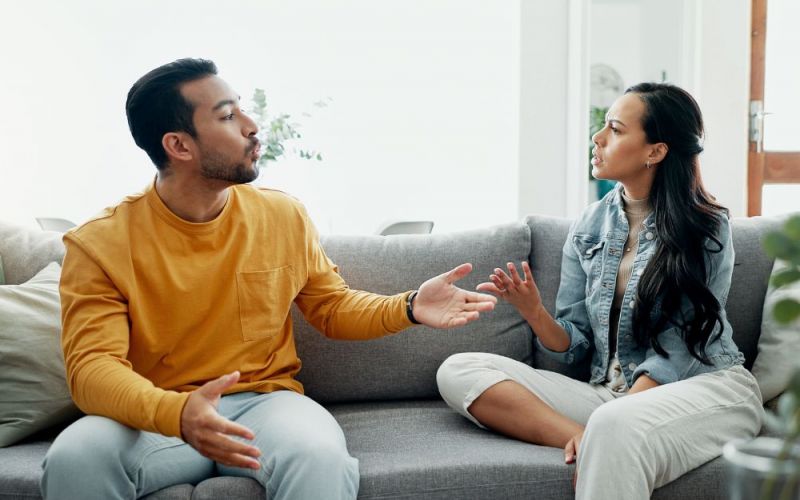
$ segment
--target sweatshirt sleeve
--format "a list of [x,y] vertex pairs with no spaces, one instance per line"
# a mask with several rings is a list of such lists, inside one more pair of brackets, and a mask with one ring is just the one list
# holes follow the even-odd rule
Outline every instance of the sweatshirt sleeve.
[[304,212],[306,258],[308,273],[306,282],[295,301],[308,322],[329,338],[355,340],[364,340],[398,332],[414,324],[406,316],[406,300],[411,291],[389,296],[381,295],[350,289],[338,273],[338,268],[327,256],[321,246],[316,228]]
[[160,389],[147,379],[135,372],[126,357],[129,349],[130,332],[127,300],[106,272],[96,261],[73,232],[64,236],[66,251],[60,284],[62,311],[62,339],[68,387],[77,406],[85,413],[108,417],[133,428],[181,438],[180,417],[189,394]]

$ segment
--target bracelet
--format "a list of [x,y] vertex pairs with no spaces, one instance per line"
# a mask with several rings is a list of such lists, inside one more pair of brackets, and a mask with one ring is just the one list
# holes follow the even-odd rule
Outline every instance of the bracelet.
[[414,317],[412,304],[414,299],[418,293],[418,290],[413,290],[408,296],[406,302],[406,313],[409,320],[410,321],[415,324],[422,324]]

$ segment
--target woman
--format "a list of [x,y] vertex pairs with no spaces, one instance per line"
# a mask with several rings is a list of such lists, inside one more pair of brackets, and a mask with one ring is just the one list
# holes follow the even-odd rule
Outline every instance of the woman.
[[754,377],[742,366],[744,359],[734,343],[724,308],[733,271],[734,253],[727,212],[704,190],[699,173],[698,155],[702,151],[703,121],[697,103],[688,93],[673,85],[644,83],[630,88],[610,107],[604,128],[594,135],[593,177],[619,181],[618,188],[587,208],[571,228],[564,248],[555,319],[544,308],[527,262],[522,263],[522,277],[512,262],[505,271],[499,269],[477,289],[495,294],[514,305],[533,329],[537,348],[564,363],[577,363],[591,353],[591,377],[589,384],[493,354],[463,353],[449,357],[438,370],[437,380],[443,400],[474,423],[524,441],[564,449],[566,463],[576,463],[576,498],[611,499],[647,499],[652,491],[719,455],[725,441],[757,434],[763,419],[761,396]]

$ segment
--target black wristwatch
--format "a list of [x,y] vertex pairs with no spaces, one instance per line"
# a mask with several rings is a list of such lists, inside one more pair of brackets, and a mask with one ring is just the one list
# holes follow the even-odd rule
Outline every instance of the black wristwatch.
[[414,317],[412,304],[414,299],[418,293],[418,290],[413,290],[408,296],[406,302],[406,313],[409,320],[410,321],[415,324],[422,324]]

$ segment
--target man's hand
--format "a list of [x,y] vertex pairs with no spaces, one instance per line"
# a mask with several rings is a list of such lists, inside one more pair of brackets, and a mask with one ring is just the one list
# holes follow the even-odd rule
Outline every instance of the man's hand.
[[231,436],[237,436],[251,441],[255,436],[252,431],[221,416],[216,411],[222,393],[238,381],[240,376],[238,371],[208,382],[193,392],[189,397],[181,415],[181,432],[184,440],[204,456],[224,465],[254,469],[261,467],[255,458],[261,456],[257,447],[247,445],[231,438]]
[[466,263],[459,266],[448,272],[427,280],[420,287],[418,293],[414,299],[413,308],[414,318],[421,323],[434,328],[449,328],[462,326],[479,318],[479,313],[493,310],[497,299],[489,295],[466,291],[455,286],[454,283],[468,275],[472,269],[471,264]]

